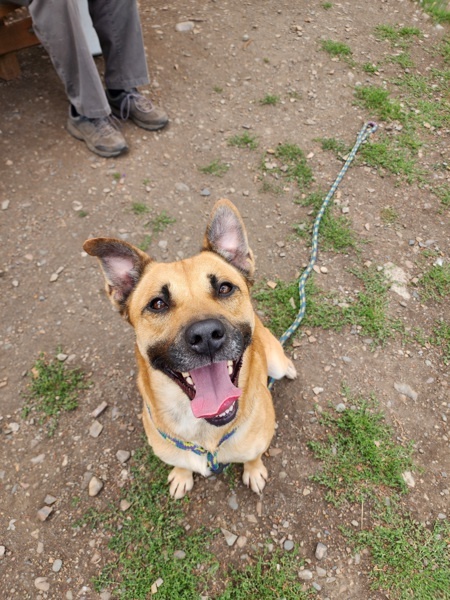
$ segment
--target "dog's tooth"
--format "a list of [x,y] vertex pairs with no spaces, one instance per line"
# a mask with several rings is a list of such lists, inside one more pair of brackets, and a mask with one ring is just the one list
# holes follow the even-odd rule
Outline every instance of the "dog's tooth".
[[183,378],[187,379],[190,375],[190,373],[188,372],[183,372],[181,373],[183,377]]
[[230,376],[232,375],[233,371],[233,363],[232,361],[228,361],[228,372]]
[[193,382],[192,378],[188,373],[187,377],[185,377],[186,382],[190,385],[194,385]]

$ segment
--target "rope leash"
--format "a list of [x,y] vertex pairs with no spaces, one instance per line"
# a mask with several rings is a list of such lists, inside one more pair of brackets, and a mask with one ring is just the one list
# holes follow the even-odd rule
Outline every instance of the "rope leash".
[[[299,310],[295,319],[288,329],[282,335],[279,340],[283,347],[286,342],[295,332],[298,328],[305,314],[306,308],[306,297],[305,288],[306,282],[313,269],[317,259],[318,251],[318,240],[320,223],[328,205],[340,183],[341,182],[361,145],[367,140],[369,136],[377,130],[377,124],[373,122],[368,122],[363,126],[358,135],[354,146],[348,155],[346,160],[323,202],[313,224],[311,253],[309,262],[299,279],[298,287],[300,306]],[[268,388],[272,389],[275,381],[273,378],[269,378]]]

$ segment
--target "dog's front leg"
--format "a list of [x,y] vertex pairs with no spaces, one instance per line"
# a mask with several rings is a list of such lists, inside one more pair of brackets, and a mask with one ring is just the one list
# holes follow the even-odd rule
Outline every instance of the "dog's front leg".
[[170,493],[172,497],[176,499],[180,499],[184,497],[186,493],[192,489],[194,484],[193,473],[191,470],[186,469],[179,467],[174,467],[170,473],[169,472],[168,481],[170,484]]
[[251,488],[256,494],[261,494],[265,486],[268,476],[267,470],[262,461],[261,456],[260,456],[254,460],[250,461],[244,463],[243,482],[246,486]]

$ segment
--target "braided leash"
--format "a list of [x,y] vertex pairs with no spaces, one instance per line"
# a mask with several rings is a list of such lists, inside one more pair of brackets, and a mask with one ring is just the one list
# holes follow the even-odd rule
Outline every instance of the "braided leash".
[[[283,346],[286,342],[295,332],[298,328],[305,314],[306,308],[306,297],[305,288],[306,282],[316,262],[318,253],[318,240],[320,223],[328,205],[336,190],[346,173],[362,143],[366,141],[370,135],[377,130],[377,124],[373,122],[368,122],[363,126],[358,135],[356,142],[323,202],[314,222],[312,234],[312,245],[309,263],[299,279],[298,288],[299,294],[300,308],[294,321],[286,331],[282,335],[279,340]],[[269,378],[268,388],[272,389],[275,381],[273,378]]]

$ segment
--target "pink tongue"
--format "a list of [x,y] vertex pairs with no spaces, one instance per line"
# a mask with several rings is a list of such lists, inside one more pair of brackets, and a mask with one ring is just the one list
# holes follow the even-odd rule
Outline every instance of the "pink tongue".
[[235,387],[231,381],[228,371],[227,361],[223,361],[219,363],[214,363],[210,365],[190,371],[196,390],[196,394],[194,398],[191,402],[191,408],[193,413],[196,418],[207,418],[216,416],[229,408],[240,396],[242,392],[239,388]]

